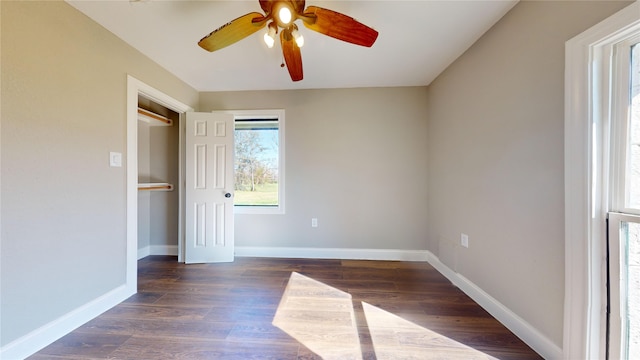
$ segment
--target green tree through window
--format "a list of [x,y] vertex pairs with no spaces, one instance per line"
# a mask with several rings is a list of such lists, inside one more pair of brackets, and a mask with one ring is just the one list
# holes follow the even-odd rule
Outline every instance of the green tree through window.
[[235,121],[235,189],[234,206],[278,206],[279,198],[278,194],[279,188],[278,160],[279,150],[279,125],[277,119],[243,119]]

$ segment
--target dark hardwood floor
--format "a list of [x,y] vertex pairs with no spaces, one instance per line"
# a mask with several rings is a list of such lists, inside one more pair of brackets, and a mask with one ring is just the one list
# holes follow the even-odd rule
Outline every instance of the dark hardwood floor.
[[190,265],[179,264],[175,257],[151,256],[139,261],[139,293],[32,356],[31,360],[54,359],[378,359],[541,359],[538,355],[427,263],[411,262],[291,259],[237,258],[234,263]]

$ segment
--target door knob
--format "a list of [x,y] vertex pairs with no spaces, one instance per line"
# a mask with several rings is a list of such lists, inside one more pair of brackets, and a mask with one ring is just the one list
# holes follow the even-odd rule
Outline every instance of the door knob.
[[226,197],[224,198],[230,198],[231,197],[231,193],[226,192],[224,196]]

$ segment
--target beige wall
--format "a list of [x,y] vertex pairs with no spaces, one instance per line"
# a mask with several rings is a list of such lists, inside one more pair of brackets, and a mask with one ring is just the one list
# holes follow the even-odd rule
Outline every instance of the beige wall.
[[179,114],[139,96],[139,105],[144,108],[173,120],[173,126],[154,126],[142,121],[138,121],[138,182],[166,182],[174,185],[175,191],[139,191],[138,196],[138,249],[142,250],[140,254],[157,253],[160,248],[152,248],[158,246],[166,250],[167,245],[172,247],[174,254],[177,250],[178,244],[179,194],[178,188],[179,180]]
[[[624,2],[608,1],[522,1],[430,85],[428,141],[429,169],[429,249],[451,268],[470,280],[533,326],[558,346],[562,346],[564,282],[564,164],[563,160],[564,96],[564,42],[625,6]],[[459,245],[461,232],[470,235],[470,245],[467,250]]]
[[150,156],[151,182],[167,182],[176,186],[175,191],[158,191],[150,192],[150,246],[172,246],[177,248],[178,244],[179,195],[177,188],[179,184],[179,123],[177,114],[173,112],[171,117],[174,121],[174,126],[166,127],[151,127],[150,131],[151,151]]
[[[425,183],[427,176],[426,87],[410,88],[397,88],[200,93],[201,111],[241,109],[266,109],[281,108],[285,110],[286,215],[237,215],[235,227],[236,246],[426,250],[427,194]],[[311,228],[311,217],[318,218],[318,228]]]
[[[139,191],[138,196],[138,249],[150,250],[148,246],[173,246],[177,252],[178,240],[179,194],[178,188],[179,180],[179,122],[178,115],[172,112],[171,118],[174,122],[174,126],[150,126],[146,123],[138,121],[138,181],[143,182],[165,182],[175,185],[175,191]],[[142,254],[149,254],[144,250]]]
[[[150,127],[146,122],[138,121],[138,182],[151,182],[151,175],[150,156],[151,152],[150,133]],[[151,238],[151,199],[152,193],[149,191],[139,191],[137,195],[138,197],[138,239],[138,249],[144,249],[149,247]]]
[[2,1],[1,24],[1,109],[1,175],[1,212],[2,216],[1,251],[1,346],[5,345],[114,289],[125,283],[126,247],[125,166],[111,169],[108,165],[108,151],[126,152],[126,79],[129,74],[195,108],[198,100],[197,92],[67,4],[59,1]]

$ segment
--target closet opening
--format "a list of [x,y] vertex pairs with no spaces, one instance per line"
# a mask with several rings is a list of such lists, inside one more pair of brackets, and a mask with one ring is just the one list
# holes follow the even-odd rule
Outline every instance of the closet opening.
[[151,255],[167,255],[178,256],[180,229],[180,143],[180,114],[138,93],[137,149],[138,177],[138,192],[137,196],[138,208],[138,259]]

